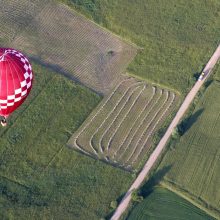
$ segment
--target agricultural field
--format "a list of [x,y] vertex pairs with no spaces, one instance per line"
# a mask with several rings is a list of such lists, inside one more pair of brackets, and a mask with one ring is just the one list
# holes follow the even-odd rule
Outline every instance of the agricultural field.
[[13,47],[21,50],[29,55],[38,63],[49,67],[65,75],[69,78],[79,81],[88,87],[100,93],[104,94],[110,90],[120,78],[120,73],[125,71],[126,67],[133,59],[136,54],[136,47],[123,41],[109,32],[101,28],[92,22],[89,21],[65,5],[51,0],[46,3],[42,0],[33,1],[31,0],[24,0],[20,1],[4,1],[1,3],[0,14],[1,18],[0,25],[3,34],[0,39],[7,39],[3,46]]
[[174,193],[168,190],[163,188],[157,187],[139,204],[135,206],[127,218],[127,220],[169,220],[173,219],[184,220],[214,220],[214,219],[198,208],[194,206],[189,202],[180,197]]
[[165,89],[140,81],[139,81],[132,77],[125,77],[115,88],[110,95],[105,97],[98,107],[94,110],[90,116],[83,124],[78,131],[74,133],[68,143],[68,145],[84,153],[121,167],[127,169],[137,169],[141,161],[146,158],[153,145],[153,137],[163,123],[166,117],[171,114],[178,99],[178,96],[174,93]]
[[43,5],[41,0],[28,0],[13,1],[1,0],[0,17],[1,17],[0,26],[1,30],[0,37],[0,42],[4,43],[4,45],[6,44],[10,45],[10,44],[18,34],[22,32],[30,23],[35,17],[44,7],[46,5]]
[[[26,53],[34,63],[35,83],[29,99],[10,118],[8,126],[0,129],[0,219],[99,219],[110,216],[112,211],[111,202],[119,201],[133,180],[133,175],[125,170],[138,171],[154,148],[158,134],[162,133],[179,103],[179,92],[184,95],[195,81],[195,76],[199,73],[219,42],[220,4],[218,0],[208,1],[202,0],[184,1],[142,0],[130,1],[125,4],[122,0],[101,1],[85,0],[80,1],[68,0],[28,0],[13,1],[2,0],[0,11],[0,47],[14,47]],[[218,171],[219,165],[219,147],[218,121],[220,84],[216,80],[208,88],[193,115],[187,130],[178,144],[167,153],[160,166],[172,166],[163,181],[163,185],[180,189],[186,194],[219,214],[220,198]],[[163,198],[170,207],[164,207],[161,200],[161,210],[169,209],[167,215],[179,207],[178,214],[186,216],[190,213],[197,218],[209,219],[204,213],[172,193],[163,189],[157,189],[136,208],[142,210],[147,206],[147,216],[151,216],[151,211],[156,213],[155,206],[148,206],[148,200],[153,204],[158,203],[158,198]],[[111,31],[110,32],[79,14],[76,9]],[[134,209],[129,218],[144,218]],[[124,74],[129,63],[129,74]],[[111,32],[115,33],[127,40],[123,40]],[[104,96],[102,102],[99,94]]]
[[88,89],[73,82],[65,78],[38,65],[32,65],[35,72],[35,79],[33,89],[30,95],[23,105],[9,119],[9,125],[5,128],[0,128],[0,219],[86,219],[99,219],[106,216],[111,211],[110,204],[112,200],[116,200],[120,195],[124,193],[132,180],[131,174],[107,165],[99,161],[82,155],[66,147],[66,143],[72,134],[81,124],[100,101],[100,97]]
[[[204,207],[212,211],[216,215],[220,218],[220,191],[219,187],[220,183],[220,176],[219,172],[220,166],[220,132],[219,134],[220,126],[220,119],[219,115],[220,109],[220,95],[219,97],[220,89],[220,85],[219,81],[213,81],[206,90],[185,127],[185,133],[176,144],[170,144],[170,149],[160,164],[160,168],[166,166],[170,166],[172,167],[165,177],[163,183],[164,185],[179,191],[188,196]],[[219,69],[218,72],[216,77],[219,77]]]
[[215,0],[210,1],[202,0],[194,0],[190,1],[180,0],[171,0],[167,1],[161,0],[133,0],[125,2],[124,0],[110,0],[106,1],[100,0],[83,0],[79,1],[71,0],[58,0],[69,5],[108,29],[141,47],[134,61],[129,66],[128,71],[133,74],[173,88],[181,92],[188,92],[195,80],[194,76],[202,71],[203,66],[207,61],[219,43],[220,29],[220,0]]

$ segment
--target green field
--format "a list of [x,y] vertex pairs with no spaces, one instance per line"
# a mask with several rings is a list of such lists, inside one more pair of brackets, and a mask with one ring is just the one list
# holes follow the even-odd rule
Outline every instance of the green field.
[[123,0],[112,0],[108,1],[96,0],[84,0],[80,1],[74,0],[58,0],[66,3],[93,19],[98,23],[141,47],[135,61],[131,63],[128,70],[132,73],[139,76],[171,87],[184,92],[188,91],[191,87],[194,81],[194,75],[202,70],[203,66],[208,60],[219,42],[220,28],[220,1],[216,0],[209,1],[203,0],[194,0],[190,1],[180,0],[171,0],[167,1],[161,0],[134,0],[126,2]]
[[180,220],[209,220],[214,219],[209,216],[204,212],[198,208],[194,206],[189,202],[182,198],[178,196],[174,193],[166,189],[162,188],[155,188],[140,204],[136,205],[126,219],[129,220],[171,220],[175,219]]
[[[220,85],[219,81],[214,81],[207,89],[197,105],[187,124],[185,126],[185,133],[176,144],[172,144],[170,149],[162,161],[159,167],[170,166],[172,167],[164,179],[164,185],[166,185],[179,191],[194,200],[220,217],[220,191],[219,187],[220,183],[220,176],[219,172],[220,166],[220,132],[219,134],[220,126],[220,119],[219,115],[220,109]],[[216,78],[219,78],[220,71],[218,71]]]
[[[179,1],[175,0],[168,1],[158,0],[135,0],[126,2],[121,0],[100,1],[87,0],[81,1],[69,0],[61,1],[74,8],[108,29],[121,36],[129,41],[137,44],[140,48],[135,59],[129,66],[128,71],[132,74],[151,81],[171,87],[181,92],[186,93],[192,86],[195,81],[195,77],[199,74],[219,43],[220,29],[220,2],[216,0],[211,1],[201,0],[186,1],[182,0]],[[219,206],[220,208],[220,192],[219,188],[220,182],[219,170],[220,166],[219,159],[220,154],[219,147],[220,136],[219,135],[220,88],[219,82],[215,81],[210,85],[194,111],[188,125],[187,131],[176,145],[166,154],[161,164],[161,167],[169,165],[173,166],[166,176],[163,183],[181,191],[183,193],[220,217]]]
[[39,66],[34,65],[35,75],[35,82],[30,96],[23,106],[10,117],[8,127],[0,129],[0,219],[99,219],[107,215],[111,210],[110,205],[111,201],[117,199],[127,188],[132,179],[130,174],[114,168],[101,162],[84,156],[66,147],[66,143],[70,136],[79,126],[98,103],[100,101],[100,97],[89,90]]
[[[127,190],[133,179],[131,174],[68,148],[66,144],[74,132],[78,130],[83,123],[88,121],[95,107],[102,104],[100,96],[70,79],[80,82],[100,93],[107,94],[122,78],[121,74],[136,54],[136,48],[84,18],[64,5],[49,1],[45,5],[42,0],[28,0],[16,1],[4,1],[0,10],[1,46],[15,47],[25,52],[39,63],[65,75],[68,79],[34,63],[35,80],[32,92],[26,102],[11,116],[7,128],[0,128],[0,219],[65,219],[95,220],[108,216],[113,210],[110,206],[111,202],[119,199]],[[186,1],[182,0],[159,1],[151,0],[132,0],[127,2],[120,0],[56,0],[71,6],[110,30],[138,46],[138,54],[127,70],[132,74],[156,84],[161,84],[184,93],[190,89],[195,80],[194,74],[199,73],[219,42],[220,27],[220,2],[216,0],[209,1],[203,0]],[[220,212],[215,210],[220,208],[219,145],[220,137],[218,132],[220,128],[219,117],[219,102],[220,83],[216,81],[210,85],[198,105],[189,123],[187,132],[181,137],[180,142],[167,153],[160,166],[172,166],[164,179],[163,184],[183,193],[220,216]],[[134,105],[145,89],[145,82],[135,79],[136,83],[141,85],[131,89],[131,85],[118,92],[108,104],[108,108],[104,108],[95,126],[90,126],[86,133],[90,134],[95,130],[92,140],[87,134],[79,140],[85,151],[92,152],[87,145],[89,141],[106,161],[117,159],[116,163],[127,162],[126,167],[133,163],[135,168],[139,166],[137,158],[145,159],[148,150],[154,140],[150,139],[154,131],[159,131],[159,126],[155,128],[151,120],[155,114],[157,124],[162,126],[162,119],[169,115],[162,110],[168,110],[174,93],[156,86],[168,96],[161,95],[162,100],[151,103],[152,111],[149,118],[138,117],[138,109],[132,109]],[[152,217],[169,217],[174,212],[183,218],[209,219],[204,213],[173,193],[159,188],[134,209],[128,219]],[[139,132],[127,131],[132,120],[125,120],[131,112],[138,120],[134,127]],[[120,138],[128,134],[132,138],[126,143]],[[149,99],[150,90],[143,94]],[[118,142],[122,144],[117,152]],[[161,212],[155,209],[159,204]],[[148,104],[140,100],[140,105]],[[162,102],[168,105],[163,109]],[[150,127],[138,127],[143,124]],[[147,146],[143,137],[147,137]],[[103,153],[103,146],[108,152]],[[112,112],[112,117],[107,116]],[[168,102],[164,102],[167,96]],[[123,129],[117,130],[124,125]]]

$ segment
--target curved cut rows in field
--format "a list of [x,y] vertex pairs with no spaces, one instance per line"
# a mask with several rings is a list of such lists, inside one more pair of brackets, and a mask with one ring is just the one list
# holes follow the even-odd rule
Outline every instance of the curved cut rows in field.
[[163,122],[165,118],[172,110],[177,98],[175,94],[169,91],[135,79],[131,77],[123,79],[115,88],[110,95],[105,98],[84,123],[81,127],[71,138],[67,144],[87,154],[127,169],[132,169],[137,168],[140,162],[147,157],[146,156],[153,143],[153,136]]
[[0,13],[1,17],[0,26],[1,30],[0,39],[7,39],[8,43],[4,44],[21,50],[27,53],[40,63],[48,66],[82,83],[98,92],[105,94],[113,88],[117,81],[120,81],[121,75],[136,54],[136,48],[126,43],[111,33],[98,26],[64,5],[51,0],[46,3],[42,0],[33,1],[31,0],[22,0],[20,1],[3,1],[1,4]]

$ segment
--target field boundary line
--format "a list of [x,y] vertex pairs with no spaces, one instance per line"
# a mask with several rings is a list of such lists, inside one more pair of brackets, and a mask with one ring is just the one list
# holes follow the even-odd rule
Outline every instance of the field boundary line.
[[79,16],[85,19],[98,27],[104,31],[111,34],[118,39],[123,42],[131,46],[132,46],[137,49],[142,49],[144,48],[140,47],[133,42],[132,42],[126,38],[123,38],[119,35],[118,35],[115,33],[104,27],[92,20],[92,18],[90,18],[81,13],[75,8],[60,2],[56,4],[61,4],[65,6],[66,7],[67,7],[72,10]]
[[57,150],[51,159],[47,164],[45,167],[45,168],[42,169],[40,175],[39,173],[40,178],[48,168],[53,162],[57,157],[63,150],[65,146],[62,146],[61,148]]
[[[160,185],[165,188],[169,190],[182,198],[183,198],[191,203],[208,214],[209,215],[217,219],[219,219],[220,217],[220,213],[219,215],[214,213],[215,212],[209,211],[211,210],[207,208],[201,204],[200,205],[197,201],[196,203],[196,197],[188,192],[187,191],[183,192],[181,192],[178,190],[178,186],[174,185],[175,186],[169,186],[169,184],[165,182],[161,182]],[[208,205],[205,201],[201,200],[201,202]],[[218,212],[219,211],[215,209],[215,208],[211,206],[212,208]],[[192,197],[194,198],[191,198]]]
[[179,96],[181,97],[183,96],[182,93],[181,93],[177,90],[168,86],[167,86],[163,84],[157,83],[149,79],[144,78],[140,76],[133,74],[135,73],[129,72],[127,71],[125,75],[128,76],[133,77],[137,79],[141,80],[149,84],[152,84],[153,86],[160,87],[162,89],[168,90],[175,93]]
[[18,180],[14,180],[8,177],[1,175],[0,176],[0,177],[6,179],[6,181],[8,181],[18,185],[27,189],[29,189],[29,187],[23,183],[19,182]]

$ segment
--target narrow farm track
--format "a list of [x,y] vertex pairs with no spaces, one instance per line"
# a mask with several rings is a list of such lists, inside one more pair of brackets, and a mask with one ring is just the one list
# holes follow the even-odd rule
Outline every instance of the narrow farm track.
[[168,128],[166,132],[144,166],[142,170],[125,195],[122,200],[118,207],[111,218],[111,220],[119,220],[121,216],[127,208],[131,199],[131,195],[132,191],[140,187],[140,186],[144,181],[146,177],[149,173],[151,169],[160,155],[162,151],[165,147],[167,142],[172,134],[173,131],[185,113],[195,97],[197,93],[203,84],[204,82],[209,76],[213,68],[218,61],[220,57],[220,45],[219,45],[207,64],[204,69],[203,72],[205,72],[205,76],[202,81],[197,81],[191,90],[186,97],[184,101],[180,107],[176,115]]

